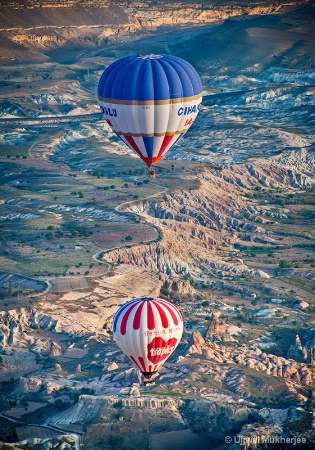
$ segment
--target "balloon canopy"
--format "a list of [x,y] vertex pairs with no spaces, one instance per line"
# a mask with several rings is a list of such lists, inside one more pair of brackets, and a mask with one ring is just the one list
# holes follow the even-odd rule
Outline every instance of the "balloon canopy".
[[183,332],[183,323],[181,315],[177,308],[171,303],[163,299],[157,298],[138,298],[130,301],[120,307],[115,315],[113,323],[113,332],[116,342],[120,348],[143,374],[145,378],[150,379],[158,370],[165,361],[173,352],[179,343]]
[[98,85],[98,97],[101,110],[108,124],[127,146],[135,151],[148,167],[162,159],[165,154],[186,132],[194,121],[200,109],[202,97],[202,86],[200,78],[193,66],[181,58],[169,55],[154,55],[150,54],[124,57],[114,62],[103,72]]

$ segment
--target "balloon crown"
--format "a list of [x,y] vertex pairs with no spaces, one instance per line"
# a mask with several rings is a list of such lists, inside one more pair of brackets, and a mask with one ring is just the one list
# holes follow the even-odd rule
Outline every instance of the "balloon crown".
[[140,59],[159,59],[163,57],[163,55],[148,54],[146,55],[138,55],[137,58]]

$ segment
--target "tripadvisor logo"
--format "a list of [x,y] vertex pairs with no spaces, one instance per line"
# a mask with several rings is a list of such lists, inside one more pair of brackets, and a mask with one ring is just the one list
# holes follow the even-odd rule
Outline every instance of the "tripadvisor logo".
[[161,337],[155,337],[152,342],[148,344],[147,351],[147,356],[149,360],[154,364],[156,364],[162,361],[168,357],[175,350],[177,343],[177,338],[170,338],[167,342]]
[[153,356],[161,356],[167,354],[169,354],[173,352],[175,348],[175,346],[171,346],[169,345],[165,348],[151,348],[150,351],[150,355]]

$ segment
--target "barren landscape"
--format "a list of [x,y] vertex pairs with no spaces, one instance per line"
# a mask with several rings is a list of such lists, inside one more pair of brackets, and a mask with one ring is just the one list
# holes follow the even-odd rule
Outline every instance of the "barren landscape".
[[[143,450],[300,448],[314,449],[315,327],[315,114],[314,3],[310,1],[204,2],[148,1],[31,1],[0,1],[0,165],[0,449],[139,449]],[[156,180],[149,180],[145,165],[120,141],[103,120],[97,104],[96,86],[103,69],[121,56],[166,52],[186,59],[197,69],[204,87],[201,112],[186,136],[156,166]],[[180,344],[160,371],[153,386],[143,386],[140,373],[119,349],[112,337],[112,320],[117,309],[129,299],[156,295],[175,303],[184,318],[184,333]]]

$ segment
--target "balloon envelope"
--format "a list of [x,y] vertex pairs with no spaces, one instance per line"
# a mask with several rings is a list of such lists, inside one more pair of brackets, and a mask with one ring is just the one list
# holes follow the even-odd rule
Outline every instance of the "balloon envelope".
[[103,73],[98,84],[98,97],[101,110],[107,122],[124,143],[138,154],[148,167],[162,159],[165,154],[187,131],[195,119],[200,109],[202,94],[202,85],[199,76],[194,68],[186,61],[178,57],[167,55],[140,55],[124,57],[114,62]]
[[120,348],[141,371],[145,377],[150,378],[161,366],[164,362],[174,351],[181,339],[183,328],[183,323],[181,315],[177,308],[172,304],[164,299],[154,298],[139,298],[130,301],[119,308],[115,315],[113,323],[113,332],[116,342]]

